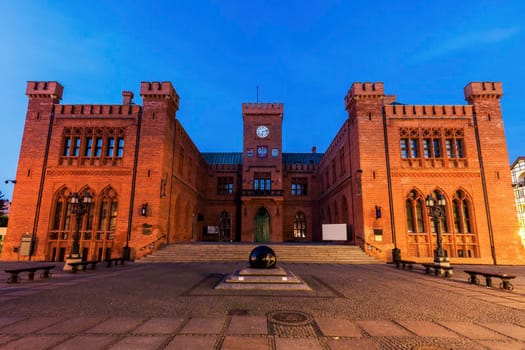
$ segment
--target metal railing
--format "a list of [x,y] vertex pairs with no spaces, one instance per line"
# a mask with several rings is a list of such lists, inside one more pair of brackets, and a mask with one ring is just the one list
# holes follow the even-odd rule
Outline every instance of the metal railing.
[[368,250],[373,250],[379,253],[383,252],[382,251],[382,249],[368,242],[361,237],[356,237],[356,239],[362,241],[365,249]]
[[242,196],[283,196],[284,192],[284,190],[242,190],[241,193]]

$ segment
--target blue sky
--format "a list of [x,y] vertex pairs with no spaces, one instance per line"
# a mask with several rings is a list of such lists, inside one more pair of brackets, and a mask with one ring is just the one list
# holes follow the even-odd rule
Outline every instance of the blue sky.
[[525,153],[520,142],[525,133],[524,70],[525,44],[525,2],[521,1],[277,1],[116,1],[17,1],[0,1],[0,101],[2,105],[2,146],[0,150],[0,190],[10,198],[13,186],[3,181],[15,177],[27,103],[24,93],[26,82],[36,80],[57,80],[65,87],[62,103],[121,103],[121,90],[131,90],[136,94],[135,102],[140,103],[139,91],[140,81],[171,81],[181,97],[178,118],[201,151],[242,151],[242,126],[241,103],[255,101],[259,85],[259,102],[283,102],[285,110],[283,128],[283,152],[309,152],[314,145],[323,153],[346,118],[343,99],[352,82],[383,81],[387,94],[395,94],[399,102],[414,104],[464,104],[463,88],[469,81],[502,81],[504,89],[502,104],[510,161]]

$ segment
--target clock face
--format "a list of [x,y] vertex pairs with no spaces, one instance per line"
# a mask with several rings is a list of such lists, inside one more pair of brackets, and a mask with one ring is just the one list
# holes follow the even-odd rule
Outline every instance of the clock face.
[[266,138],[269,134],[269,129],[267,126],[261,125],[262,126],[258,126],[256,130],[256,133],[259,138]]

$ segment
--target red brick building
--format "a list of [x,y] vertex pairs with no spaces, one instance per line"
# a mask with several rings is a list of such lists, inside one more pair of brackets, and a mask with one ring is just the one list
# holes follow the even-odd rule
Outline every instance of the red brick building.
[[[430,219],[424,202],[427,195],[442,196],[447,200],[446,214],[440,225],[444,247],[453,263],[486,263],[513,264],[525,262],[525,253],[519,239],[500,103],[501,83],[470,83],[464,89],[467,105],[407,105],[396,102],[394,95],[385,95],[382,83],[354,83],[344,99],[348,117],[325,153],[285,153],[282,148],[283,103],[243,103],[242,108],[244,135],[242,153],[201,153],[177,119],[179,97],[170,82],[141,82],[142,105],[133,103],[133,93],[124,91],[122,105],[65,105],[60,103],[64,89],[58,82],[28,82],[26,93],[29,100],[8,230],[1,257],[5,260],[44,260],[61,261],[69,253],[77,227],[77,218],[71,211],[70,194],[90,192],[93,203],[79,221],[80,251],[85,259],[101,259],[129,252],[133,258],[139,258],[160,247],[178,242],[210,240],[254,242],[322,241],[324,224],[347,224],[346,243],[360,245],[369,254],[386,261],[392,260],[392,249],[399,248],[402,257],[422,261],[430,261],[436,245],[436,228]],[[32,240],[32,250],[23,240]]]

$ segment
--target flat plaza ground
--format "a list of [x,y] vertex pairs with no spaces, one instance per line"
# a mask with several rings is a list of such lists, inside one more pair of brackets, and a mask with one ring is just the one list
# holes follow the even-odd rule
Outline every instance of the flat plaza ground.
[[[409,271],[399,270],[389,265],[277,264],[302,278],[313,290],[309,292],[250,291],[214,290],[214,286],[226,275],[245,267],[247,263],[127,263],[123,266],[107,268],[100,263],[96,271],[79,272],[74,274],[61,271],[62,265],[58,264],[51,279],[28,281],[25,273],[20,284],[8,284],[4,269],[45,263],[0,263],[0,349],[149,349],[268,349],[277,350],[300,349],[419,349],[525,349],[525,266],[456,266],[454,277],[449,279],[426,275],[420,270]],[[476,268],[504,272],[518,276],[513,282],[515,288],[513,292],[467,284],[467,275],[461,270]]]

